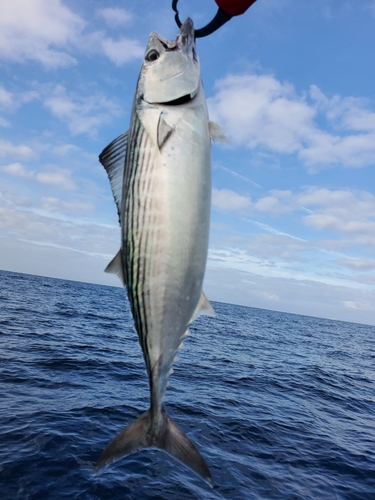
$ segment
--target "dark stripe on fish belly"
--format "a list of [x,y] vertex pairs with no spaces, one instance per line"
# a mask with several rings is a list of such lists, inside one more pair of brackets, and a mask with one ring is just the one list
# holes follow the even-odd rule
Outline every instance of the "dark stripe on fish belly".
[[[140,323],[138,326],[138,331],[142,339],[146,339],[147,327],[147,322],[143,290],[145,283],[145,274],[143,253],[143,244],[145,233],[145,229],[143,221],[145,212],[145,208],[143,204],[143,198],[145,195],[142,191],[141,181],[143,181],[145,174],[145,159],[148,142],[147,134],[143,130],[139,148],[138,169],[137,181],[135,185],[137,190],[137,203],[134,198],[134,204],[137,208],[137,227],[141,229],[137,235],[139,251],[137,257],[137,273],[135,285],[135,293],[133,299],[136,303]],[[150,365],[146,361],[146,365]]]
[[[143,231],[140,254],[146,256],[148,255],[147,250],[148,249],[149,237],[151,227],[149,224],[152,196],[146,196],[145,204],[143,208],[142,227],[148,227],[148,231]],[[153,168],[151,149],[151,141],[147,138],[145,146],[144,164],[143,162],[144,169],[142,179],[142,184],[141,188],[147,195],[150,191],[151,183],[151,177],[148,172]],[[149,300],[149,286],[145,287],[145,280],[150,271],[149,266],[149,259],[145,258],[144,257],[142,265],[143,277],[142,281],[143,285],[141,290],[144,314],[145,314],[145,326],[146,332],[143,334],[146,339],[146,333],[149,326],[147,319],[147,313],[146,308],[149,301],[146,300],[146,295]],[[146,218],[146,214],[148,214],[147,221]]]
[[[139,120],[135,119],[129,143],[129,154],[125,171],[124,187],[125,207],[126,218],[125,231],[126,242],[124,242],[127,247],[126,256],[127,262],[126,269],[128,288],[128,296],[131,304],[133,316],[136,324],[140,324],[139,312],[132,299],[134,295],[134,262],[136,250],[136,235],[134,230],[135,204],[134,206],[135,196],[135,187],[137,175],[139,167],[139,159],[140,143],[142,132]],[[144,348],[142,336],[139,334],[139,339],[142,349]]]
[[130,297],[140,343],[142,348],[149,377],[151,372],[150,362],[148,358],[147,337],[147,322],[145,309],[146,305],[143,291],[145,283],[146,270],[144,265],[144,261],[141,257],[143,251],[145,230],[137,230],[143,227],[140,219],[144,219],[146,207],[138,202],[144,198],[146,193],[142,193],[142,182],[145,177],[150,163],[145,161],[147,150],[150,150],[151,145],[148,137],[143,128],[137,119],[137,127],[134,139],[134,149],[135,153],[131,170],[133,171],[132,182],[130,186],[131,192],[127,193],[130,199],[131,212],[128,226],[132,237],[132,246],[129,262],[130,286],[131,296]]

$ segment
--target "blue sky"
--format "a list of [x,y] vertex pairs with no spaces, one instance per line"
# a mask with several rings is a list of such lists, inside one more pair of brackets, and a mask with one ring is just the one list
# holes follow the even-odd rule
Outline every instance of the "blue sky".
[[[213,177],[212,218],[209,258],[204,289],[209,299],[316,316],[375,324],[375,0],[258,0],[243,16],[233,19],[212,36],[197,41],[210,117],[224,127],[231,144],[213,146]],[[106,175],[97,158],[104,147],[128,127],[136,81],[150,30],[173,40],[177,31],[169,0],[128,1],[0,0],[0,269],[106,284],[119,285],[117,278],[102,272],[119,247],[117,214]],[[179,0],[181,20],[190,15],[198,28],[206,24],[216,12],[215,0]]]

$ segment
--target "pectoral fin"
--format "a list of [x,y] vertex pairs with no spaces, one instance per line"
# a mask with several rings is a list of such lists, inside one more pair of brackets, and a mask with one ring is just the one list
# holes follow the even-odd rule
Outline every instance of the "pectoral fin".
[[165,113],[162,112],[160,115],[158,124],[157,135],[157,141],[159,149],[160,150],[171,135],[174,129],[175,128],[171,126],[166,122]]
[[209,121],[208,126],[209,124],[209,133],[210,137],[213,142],[229,143],[230,142],[225,135],[225,131],[224,130],[221,126],[216,123],[212,121]]

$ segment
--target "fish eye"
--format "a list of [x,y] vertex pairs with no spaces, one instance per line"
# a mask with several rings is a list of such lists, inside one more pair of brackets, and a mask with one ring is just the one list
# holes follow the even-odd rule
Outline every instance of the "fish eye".
[[158,59],[160,55],[158,51],[155,49],[151,49],[146,55],[145,59],[148,61],[154,61]]

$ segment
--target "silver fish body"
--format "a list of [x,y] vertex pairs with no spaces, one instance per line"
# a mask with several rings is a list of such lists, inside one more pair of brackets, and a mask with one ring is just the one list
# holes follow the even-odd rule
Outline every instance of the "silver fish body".
[[193,22],[187,18],[175,41],[167,41],[155,33],[151,33],[139,78],[133,108],[130,130],[111,143],[100,155],[100,160],[107,171],[118,210],[121,227],[121,249],[105,271],[118,274],[126,287],[135,324],[147,369],[150,386],[150,408],[136,421],[120,433],[104,450],[97,465],[98,469],[138,449],[155,446],[168,452],[210,483],[211,475],[204,460],[194,445],[169,417],[162,406],[168,379],[179,348],[191,322],[201,313],[212,314],[213,310],[202,291],[202,286],[207,258],[210,212],[211,174],[211,136],[221,139],[221,129],[209,121],[195,46]]

